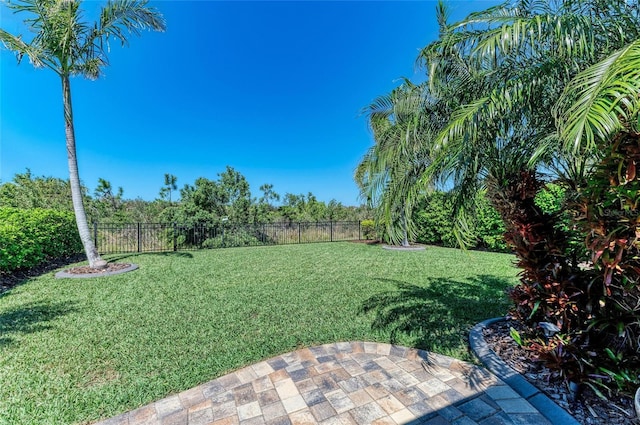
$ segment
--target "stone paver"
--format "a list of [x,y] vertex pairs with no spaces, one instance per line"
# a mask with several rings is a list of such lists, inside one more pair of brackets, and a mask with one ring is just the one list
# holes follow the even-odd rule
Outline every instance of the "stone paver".
[[436,425],[459,424],[515,424],[528,423],[546,425],[553,424],[514,389],[485,369],[440,355],[409,348],[370,342],[342,342],[298,350],[255,364],[196,387],[101,422],[95,425],[232,424],[429,424]]

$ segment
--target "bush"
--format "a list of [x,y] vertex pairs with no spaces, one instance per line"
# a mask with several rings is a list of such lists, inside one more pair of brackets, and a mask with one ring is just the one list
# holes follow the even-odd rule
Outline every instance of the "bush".
[[586,348],[579,353],[580,366],[587,372],[588,383],[610,390],[624,390],[632,394],[640,382],[640,347],[638,343],[640,332],[640,243],[638,239],[640,232],[640,221],[637,208],[640,202],[640,173],[636,170],[640,164],[640,136],[632,133],[620,133],[605,150],[606,155],[590,178],[580,200],[580,211],[578,222],[587,235],[587,246],[590,251],[593,264],[585,304],[578,307],[588,313],[582,335]]
[[5,272],[33,267],[41,264],[49,259],[64,257],[82,252],[83,248],[77,230],[73,214],[68,212],[42,209],[35,209],[25,210],[13,208],[0,208],[0,271]]
[[[425,196],[415,209],[413,217],[417,232],[416,238],[418,242],[427,244],[440,245],[448,247],[459,247],[458,241],[454,235],[453,206],[447,193],[441,192],[434,192]],[[468,248],[481,248],[493,251],[504,252],[508,250],[504,239],[505,228],[499,214],[490,204],[488,200],[483,194],[478,197],[478,203],[473,220],[470,224],[470,234],[471,240],[476,241]]]
[[211,238],[206,239],[202,244],[202,248],[219,248],[232,247],[255,246],[263,245],[260,239],[250,232],[245,229],[239,228],[232,228],[230,229],[226,229],[223,233]]
[[441,192],[435,192],[425,196],[425,197],[417,206],[414,210],[414,222],[416,226],[416,240],[421,243],[437,245],[442,245],[452,247],[457,245],[453,234],[452,208],[445,193]]
[[367,240],[371,240],[376,238],[376,228],[374,220],[368,219],[361,221],[360,225],[362,233],[361,237]]
[[481,195],[478,200],[478,206],[476,212],[475,223],[475,232],[478,243],[478,247],[496,252],[509,252],[510,250],[507,246],[504,237],[506,230],[504,223],[498,212],[490,203],[486,196]]
[[589,261],[588,252],[584,241],[585,237],[584,232],[577,228],[574,218],[575,213],[574,208],[575,201],[571,201],[571,193],[561,186],[553,183],[547,183],[542,190],[538,192],[535,198],[535,204],[546,214],[554,216],[556,224],[556,230],[566,236],[567,242],[567,247],[564,254],[570,260],[574,268],[581,262]]

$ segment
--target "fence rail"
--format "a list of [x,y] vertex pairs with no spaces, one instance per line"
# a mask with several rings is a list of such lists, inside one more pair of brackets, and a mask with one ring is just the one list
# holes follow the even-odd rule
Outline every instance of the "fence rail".
[[272,223],[239,225],[212,225],[206,224],[188,225],[160,223],[93,223],[93,239],[100,254],[117,253],[173,251],[231,247],[273,245],[360,240],[363,234],[360,221],[334,221],[330,222]]

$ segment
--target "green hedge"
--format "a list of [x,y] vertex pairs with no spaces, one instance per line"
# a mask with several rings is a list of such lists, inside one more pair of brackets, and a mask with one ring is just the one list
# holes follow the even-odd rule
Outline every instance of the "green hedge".
[[[453,208],[449,194],[442,192],[434,192],[425,196],[414,210],[413,218],[416,225],[417,233],[416,238],[418,242],[428,244],[440,245],[448,247],[459,247],[458,242],[454,235]],[[508,252],[503,236],[505,231],[504,225],[499,215],[483,195],[478,200],[474,219],[470,226],[471,236],[475,243],[468,248],[476,248],[499,252]]]
[[30,268],[41,264],[49,259],[63,257],[82,252],[83,248],[77,230],[73,214],[68,212],[43,209],[22,209],[6,208],[0,208],[0,271],[9,272],[14,270]]

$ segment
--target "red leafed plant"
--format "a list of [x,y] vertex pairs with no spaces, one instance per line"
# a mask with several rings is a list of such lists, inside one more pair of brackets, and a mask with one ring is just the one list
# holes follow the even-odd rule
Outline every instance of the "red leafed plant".
[[520,283],[509,293],[514,303],[513,315],[521,321],[533,328],[540,322],[554,323],[563,333],[571,332],[582,323],[582,314],[579,307],[585,295],[586,289],[584,279],[580,279],[581,273],[571,261],[568,254],[568,237],[557,227],[558,215],[544,213],[535,202],[535,198],[543,184],[535,172],[525,170],[511,176],[499,186],[489,184],[489,195],[494,205],[501,215],[506,225],[505,241],[514,251],[517,257],[517,265],[520,269]]
[[576,219],[587,234],[586,243],[591,255],[594,268],[587,292],[587,302],[583,307],[588,314],[585,330],[587,334],[590,352],[596,355],[587,360],[599,385],[614,383],[618,388],[632,390],[639,382],[640,364],[640,176],[637,171],[640,164],[640,134],[624,132],[616,136],[608,148],[604,159],[590,178],[578,204],[580,214]]

